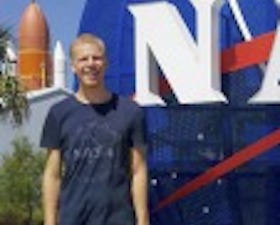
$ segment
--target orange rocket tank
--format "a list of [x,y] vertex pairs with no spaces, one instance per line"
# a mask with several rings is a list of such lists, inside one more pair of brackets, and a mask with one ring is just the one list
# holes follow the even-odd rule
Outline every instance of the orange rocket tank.
[[18,60],[18,66],[17,71],[24,86],[28,90],[33,90],[40,89],[44,87],[48,86],[51,81],[51,63],[49,51],[49,32],[47,22],[38,4],[33,1],[28,5],[22,16],[19,27]]

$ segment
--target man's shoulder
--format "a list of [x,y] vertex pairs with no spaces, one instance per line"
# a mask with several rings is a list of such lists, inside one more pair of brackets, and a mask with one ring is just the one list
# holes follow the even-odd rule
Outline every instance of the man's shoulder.
[[141,110],[141,106],[135,101],[134,100],[132,97],[122,96],[119,95],[118,98],[119,98],[120,106],[124,108],[129,110],[133,110],[137,111]]
[[63,99],[58,101],[59,102],[54,103],[50,108],[50,111],[54,113],[59,113],[59,114],[64,111],[66,111],[71,108],[72,108],[74,104],[73,97],[74,96],[70,95]]
[[119,109],[123,115],[125,115],[129,120],[129,118],[133,120],[133,119],[137,117],[142,118],[144,115],[145,114],[143,109],[133,98],[124,96],[119,96]]

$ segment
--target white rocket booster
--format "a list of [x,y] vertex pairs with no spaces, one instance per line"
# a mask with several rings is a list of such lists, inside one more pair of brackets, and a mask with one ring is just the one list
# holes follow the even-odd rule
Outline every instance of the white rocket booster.
[[55,46],[54,53],[54,86],[57,87],[66,88],[66,59],[64,51],[62,45],[60,41],[57,41]]
[[16,75],[16,71],[17,57],[16,53],[14,49],[14,47],[11,41],[7,41],[5,50],[6,58],[2,66],[2,72],[7,73],[7,74],[15,76]]
[[7,41],[6,53],[8,61],[11,62],[16,62],[17,60],[17,56],[15,51],[14,48],[13,44],[9,41]]

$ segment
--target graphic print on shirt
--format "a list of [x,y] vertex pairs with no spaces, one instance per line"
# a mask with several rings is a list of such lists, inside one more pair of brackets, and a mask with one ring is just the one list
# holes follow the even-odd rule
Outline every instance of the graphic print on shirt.
[[119,134],[113,129],[107,123],[98,121],[93,121],[86,124],[82,124],[75,132],[71,141],[70,142],[69,147],[64,153],[64,159],[67,173],[65,175],[65,180],[73,179],[76,181],[84,183],[93,183],[97,181],[104,180],[110,175],[110,172],[114,162],[114,158],[117,157],[118,152],[117,151],[121,144],[121,139]]

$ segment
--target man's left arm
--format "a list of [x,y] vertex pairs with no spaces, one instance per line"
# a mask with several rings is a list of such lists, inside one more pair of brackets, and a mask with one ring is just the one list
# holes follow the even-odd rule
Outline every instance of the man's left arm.
[[132,153],[132,185],[131,183],[132,198],[136,215],[137,224],[135,225],[149,225],[148,199],[148,181],[147,164],[145,158],[144,151],[141,149],[132,148]]

